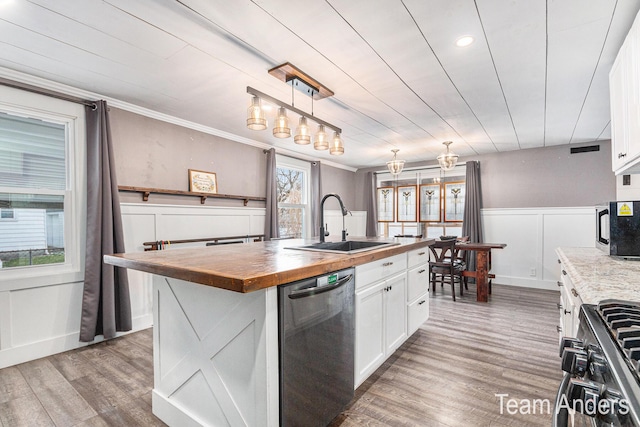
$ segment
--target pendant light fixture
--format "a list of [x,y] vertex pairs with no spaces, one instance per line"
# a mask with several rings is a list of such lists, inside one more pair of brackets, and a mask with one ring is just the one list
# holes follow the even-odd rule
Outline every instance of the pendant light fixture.
[[266,129],[267,125],[267,121],[265,117],[264,112],[262,108],[261,99],[257,96],[252,96],[251,104],[247,112],[247,128],[254,130],[262,130]]
[[[291,86],[291,104],[286,103],[248,86],[247,91],[253,98],[247,114],[247,128],[254,130],[265,130],[268,125],[262,105],[262,101],[278,107],[278,111],[273,128],[273,135],[278,138],[287,138],[291,136],[291,131],[287,114],[291,112],[299,116],[299,123],[295,130],[294,142],[299,145],[307,145],[311,143],[311,129],[307,121],[315,122],[318,126],[318,131],[314,136],[314,149],[319,150],[328,150],[333,155],[340,155],[344,153],[344,143],[341,137],[342,129],[314,115],[314,100],[320,100],[335,95],[332,91],[293,65],[287,62],[268,70],[268,73],[285,83]],[[294,100],[295,89],[302,92],[311,99],[311,109],[310,113],[295,107]],[[333,139],[328,135],[324,128],[328,128],[334,132]]]
[[273,135],[278,138],[287,138],[291,136],[291,131],[289,127],[289,121],[287,115],[286,108],[280,107],[277,114],[275,124],[273,130]]
[[459,157],[458,155],[450,151],[449,146],[454,142],[450,141],[446,141],[442,143],[446,146],[446,152],[439,155],[437,159],[442,170],[447,171],[453,169],[455,166]]
[[397,153],[400,149],[392,149],[394,150],[390,150],[394,153],[393,159],[390,161],[386,163],[390,173],[393,175],[397,175],[401,173],[402,172],[405,161],[403,160],[397,160]]
[[296,130],[294,138],[294,143],[301,145],[306,145],[310,144],[311,140],[311,136],[309,127],[307,123],[307,120],[305,116],[301,116],[300,119],[299,124]]
[[329,143],[327,135],[325,131],[325,128],[323,124],[318,125],[318,131],[315,136],[314,145],[314,149],[319,150],[327,150],[329,147]]
[[340,155],[344,154],[344,148],[342,140],[339,133],[335,131],[331,142],[330,150],[330,154],[333,155]]

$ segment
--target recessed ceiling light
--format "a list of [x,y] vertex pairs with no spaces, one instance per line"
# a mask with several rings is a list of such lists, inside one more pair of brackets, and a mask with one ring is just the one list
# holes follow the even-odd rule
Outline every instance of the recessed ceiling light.
[[470,45],[474,42],[474,38],[471,36],[463,36],[456,40],[456,45],[459,47],[465,47]]

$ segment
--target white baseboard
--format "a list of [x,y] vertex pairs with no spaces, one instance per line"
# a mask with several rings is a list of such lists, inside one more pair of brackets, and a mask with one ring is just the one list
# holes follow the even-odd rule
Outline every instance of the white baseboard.
[[550,290],[558,290],[557,282],[548,280],[531,279],[519,277],[512,277],[508,276],[496,275],[495,279],[493,279],[493,283],[498,284],[510,286],[521,287]]
[[[33,360],[99,343],[105,340],[102,335],[96,336],[95,340],[89,343],[79,342],[79,331],[75,331],[64,335],[16,347],[9,348],[0,352],[0,369]],[[116,333],[118,337],[134,332],[149,328],[153,325],[153,317],[150,312],[149,314],[132,319],[132,331]]]
[[152,410],[153,414],[165,423],[170,426],[200,427],[205,425],[192,417],[184,410],[176,406],[174,402],[168,399],[154,390],[152,392]]

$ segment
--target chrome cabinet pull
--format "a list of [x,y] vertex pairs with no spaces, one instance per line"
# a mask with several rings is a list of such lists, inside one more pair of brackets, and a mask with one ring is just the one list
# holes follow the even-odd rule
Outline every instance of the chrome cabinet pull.
[[627,153],[618,153],[618,157],[619,159],[622,158],[626,157]]
[[563,275],[567,275],[567,273],[563,268],[562,273]]
[[385,267],[393,265],[393,262],[386,262],[381,265],[384,267]]
[[577,291],[576,291],[574,287],[573,289],[572,287],[571,292],[575,297],[578,297],[579,295]]
[[421,256],[426,254],[426,252],[420,252],[416,255]]
[[562,332],[562,330],[561,326],[557,326],[557,332],[560,333]]
[[422,269],[418,271],[419,274],[423,273],[427,270],[424,269]]
[[557,303],[557,307],[559,310],[563,309],[563,306],[559,303]]
[[566,311],[568,310],[564,309],[564,313],[565,315],[570,314],[571,314],[571,311]]
[[557,286],[562,287],[560,286],[564,286],[563,285],[562,281],[557,281]]
[[421,305],[425,303],[427,301],[423,300],[419,302],[418,305]]

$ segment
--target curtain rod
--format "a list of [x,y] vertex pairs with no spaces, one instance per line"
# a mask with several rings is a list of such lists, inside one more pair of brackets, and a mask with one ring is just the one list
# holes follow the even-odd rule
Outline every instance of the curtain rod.
[[55,98],[67,101],[85,105],[91,107],[94,112],[97,108],[95,101],[86,100],[79,98],[67,95],[61,93],[40,88],[27,84],[18,82],[3,78],[0,78],[0,84],[5,86],[23,90],[38,94]]
[[[276,154],[280,156],[282,156],[301,161],[306,162],[308,162],[315,165],[316,164],[321,162],[318,160],[312,160],[301,158],[286,154],[278,153],[276,150]],[[263,149],[263,153],[265,154],[269,152],[269,150],[267,149]]]

